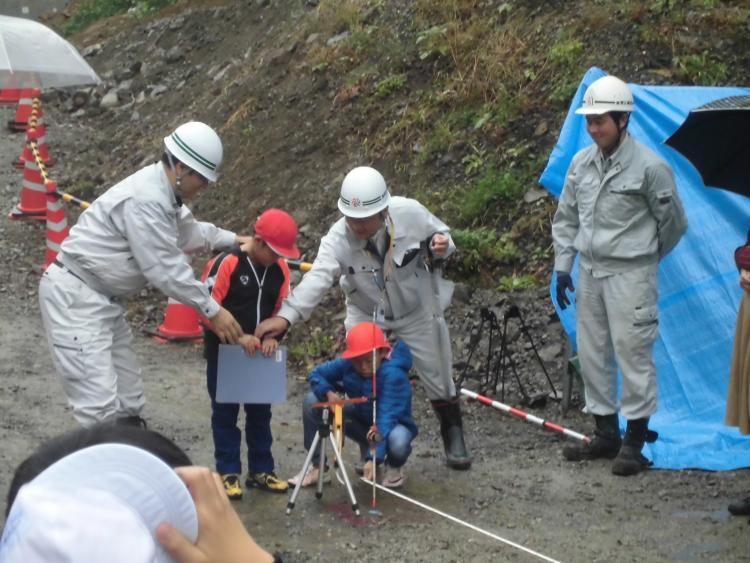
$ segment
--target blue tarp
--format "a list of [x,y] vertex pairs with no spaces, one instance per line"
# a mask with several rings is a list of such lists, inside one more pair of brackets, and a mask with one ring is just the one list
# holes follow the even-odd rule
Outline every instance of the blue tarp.
[[[750,94],[750,88],[720,87],[648,86],[630,84],[635,100],[635,110],[630,119],[629,130],[635,138],[653,150],[668,162],[674,171],[678,190],[685,207],[689,223],[688,231],[676,248],[659,264],[659,295],[660,335],[654,348],[658,385],[658,409],[649,426],[660,433],[659,440],[643,449],[656,468],[670,469],[699,468],[710,470],[727,470],[750,466],[750,438],[723,424],[737,310],[741,296],[733,255],[734,249],[744,243],[750,222],[750,199],[721,190],[705,187],[696,169],[679,153],[664,143],[686,118],[690,110],[723,97]],[[539,183],[558,198],[563,188],[566,171],[575,153],[592,143],[586,131],[584,118],[573,113],[580,106],[584,91],[594,81],[607,73],[593,67],[585,75],[572,103],[558,140]],[[575,343],[575,307],[557,311],[571,341]],[[577,278],[577,261],[572,275]]]

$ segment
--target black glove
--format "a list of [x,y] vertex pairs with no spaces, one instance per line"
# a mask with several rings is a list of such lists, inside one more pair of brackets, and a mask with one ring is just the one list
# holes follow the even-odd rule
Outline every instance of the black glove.
[[558,305],[562,311],[563,310],[572,303],[566,294],[566,288],[572,292],[575,291],[570,274],[566,272],[557,271],[556,297]]

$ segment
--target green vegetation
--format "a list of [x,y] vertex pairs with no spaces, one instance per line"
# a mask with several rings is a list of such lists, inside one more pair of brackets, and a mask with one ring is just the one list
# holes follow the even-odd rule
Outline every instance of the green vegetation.
[[71,35],[83,29],[92,23],[101,19],[129,12],[137,17],[141,17],[156,12],[169,5],[173,4],[178,0],[86,0],[78,6],[70,19],[64,24],[63,29],[64,34]]
[[405,74],[400,74],[396,75],[392,75],[378,82],[375,86],[374,92],[376,97],[383,98],[387,97],[400,90],[405,86],[407,79]]
[[728,68],[726,64],[705,53],[687,55],[674,57],[673,62],[677,74],[683,81],[697,85],[712,86],[720,85],[726,81],[729,75]]
[[332,336],[323,333],[320,327],[315,327],[307,337],[301,341],[289,344],[289,356],[291,361],[304,363],[305,367],[308,372],[321,362],[332,358],[336,351],[336,342]]
[[499,236],[495,230],[487,227],[480,227],[473,229],[454,229],[451,233],[460,252],[456,257],[458,273],[467,276],[475,275],[489,263],[499,263],[509,265],[517,263],[521,257],[521,252],[514,241],[512,236],[509,232]]
[[510,292],[517,290],[529,289],[537,286],[537,281],[532,275],[517,275],[514,273],[513,275],[501,277],[497,289],[501,291]]

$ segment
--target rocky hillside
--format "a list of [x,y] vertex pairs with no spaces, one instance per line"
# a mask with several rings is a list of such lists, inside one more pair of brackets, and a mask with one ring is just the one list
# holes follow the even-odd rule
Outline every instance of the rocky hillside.
[[[371,164],[383,172],[395,194],[417,197],[452,226],[461,251],[450,267],[450,276],[464,282],[459,289],[454,324],[467,336],[481,306],[494,304],[509,291],[533,309],[545,339],[554,314],[545,293],[551,265],[549,223],[555,202],[535,185],[563,121],[571,97],[586,69],[594,64],[633,83],[750,84],[750,8],[745,1],[689,0],[608,1],[604,0],[290,0],[180,1],[156,13],[133,12],[95,22],[71,37],[105,81],[96,89],[48,94],[47,104],[75,125],[71,140],[55,147],[64,164],[54,172],[69,191],[87,200],[160,153],[161,138],[182,121],[196,118],[216,126],[225,141],[226,155],[221,181],[193,206],[198,216],[244,232],[262,209],[276,205],[291,210],[300,222],[305,257],[312,260],[319,239],[337,215],[335,200],[342,176],[354,165]],[[78,0],[50,24],[64,29],[67,18],[90,5],[92,0]],[[334,346],[322,335],[303,353],[315,355]],[[330,308],[339,310],[332,292]]]

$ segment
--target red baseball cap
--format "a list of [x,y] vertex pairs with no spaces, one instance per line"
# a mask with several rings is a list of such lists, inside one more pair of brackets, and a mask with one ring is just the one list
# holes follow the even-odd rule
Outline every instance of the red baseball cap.
[[371,352],[376,349],[384,348],[390,351],[391,347],[381,329],[375,324],[371,322],[362,322],[353,327],[348,334],[346,339],[347,347],[341,357],[345,359],[351,359]]
[[297,224],[291,215],[284,211],[279,209],[271,208],[262,213],[255,222],[254,228],[255,234],[259,236],[273,251],[284,258],[297,259],[300,257],[300,252],[295,242],[298,232]]

